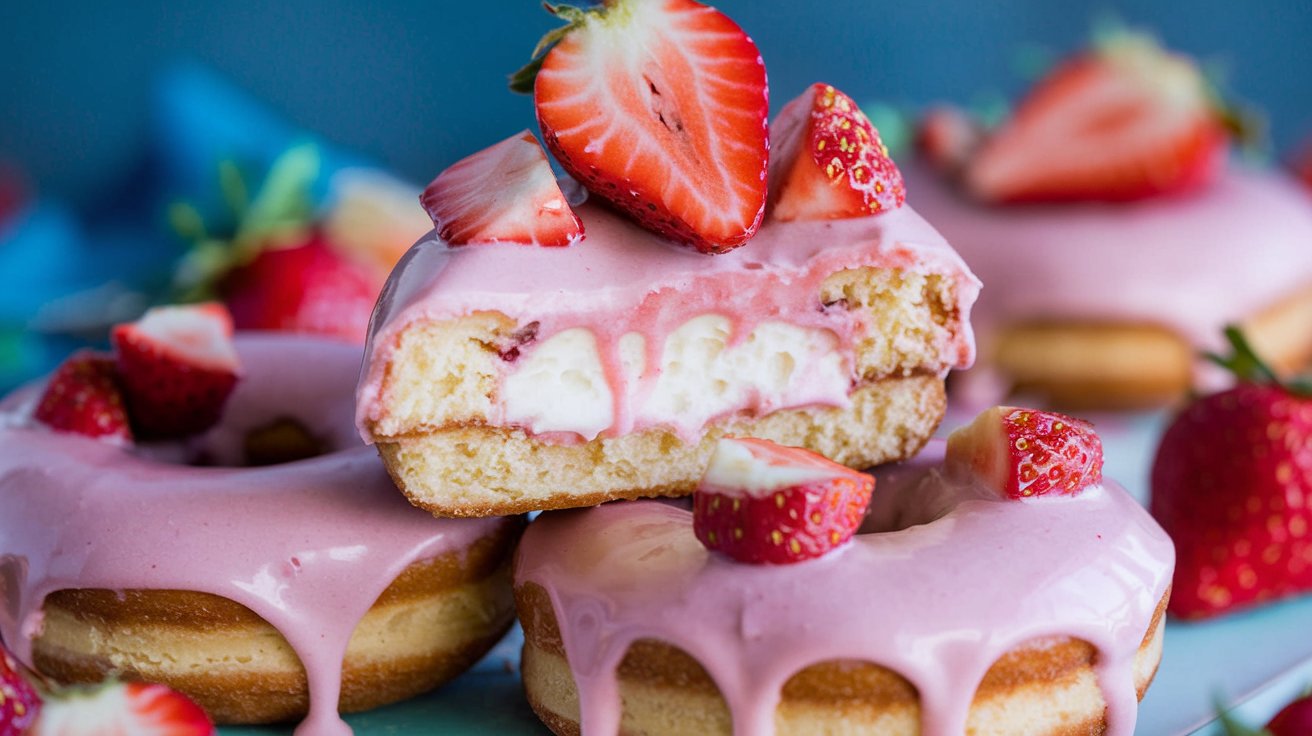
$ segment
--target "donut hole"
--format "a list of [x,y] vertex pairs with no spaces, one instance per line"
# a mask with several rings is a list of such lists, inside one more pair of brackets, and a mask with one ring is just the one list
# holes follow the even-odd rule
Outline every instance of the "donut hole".
[[955,478],[941,467],[928,467],[915,461],[881,475],[874,490],[867,515],[857,533],[862,534],[891,533],[934,522],[948,515],[960,504],[968,500],[995,500],[978,484]]

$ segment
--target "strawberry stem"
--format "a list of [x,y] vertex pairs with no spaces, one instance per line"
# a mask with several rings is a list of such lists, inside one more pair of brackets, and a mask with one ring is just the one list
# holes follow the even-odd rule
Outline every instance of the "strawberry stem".
[[543,6],[546,11],[566,21],[566,25],[554,29],[545,34],[539,41],[532,52],[531,61],[509,76],[509,87],[514,92],[524,94],[533,94],[535,81],[547,54],[558,42],[575,29],[586,23],[590,15],[603,15],[611,3],[606,3],[606,7],[589,10],[567,5],[543,2]]
[[315,213],[310,189],[319,176],[321,160],[317,145],[305,143],[288,149],[276,159],[253,197],[237,165],[229,160],[220,162],[218,172],[220,190],[234,225],[226,236],[208,230],[198,209],[187,202],[177,202],[170,206],[168,215],[171,226],[181,238],[192,244],[175,273],[174,288],[177,301],[190,302],[214,298],[216,283],[230,270],[251,261],[264,249],[289,240],[311,226]]
[[1228,370],[1243,382],[1273,385],[1299,396],[1312,396],[1312,382],[1305,378],[1283,379],[1258,355],[1237,325],[1229,325],[1224,329],[1224,334],[1232,349],[1232,355],[1224,356],[1206,352],[1205,357],[1212,362]]

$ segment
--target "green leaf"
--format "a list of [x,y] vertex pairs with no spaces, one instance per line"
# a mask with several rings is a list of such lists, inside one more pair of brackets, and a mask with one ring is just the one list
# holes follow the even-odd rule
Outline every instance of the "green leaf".
[[545,55],[533,59],[514,73],[509,78],[509,87],[511,91],[521,94],[533,94],[536,77],[544,61]]
[[178,236],[187,241],[192,242],[204,240],[207,236],[203,218],[197,209],[189,203],[183,202],[174,202],[168,208],[168,220],[171,227]]
[[1236,720],[1218,696],[1214,706],[1218,715],[1218,720],[1224,731],[1225,736],[1273,736],[1265,729],[1254,729]]
[[566,25],[551,30],[540,39],[533,50],[529,62],[509,76],[509,86],[512,91],[523,94],[532,94],[536,77],[548,52],[563,38],[578,27],[586,23],[590,16],[603,16],[608,11],[606,7],[588,10],[567,5],[554,5],[544,2],[544,8],[553,15],[566,21]]
[[[319,174],[321,162],[318,148],[312,143],[306,143],[288,149],[275,160],[258,192],[252,201],[233,238],[235,247],[240,251],[256,250],[271,232],[304,227],[312,217],[311,187]],[[250,255],[242,251],[238,258]]]
[[224,160],[219,163],[219,178],[220,188],[225,201],[236,221],[240,221],[244,218],[246,210],[249,204],[249,194],[244,180],[236,163],[230,160]]

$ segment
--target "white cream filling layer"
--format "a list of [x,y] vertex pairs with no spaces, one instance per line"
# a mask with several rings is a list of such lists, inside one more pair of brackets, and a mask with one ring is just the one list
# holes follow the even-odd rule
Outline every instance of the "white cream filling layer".
[[[502,380],[500,396],[504,421],[526,427],[534,433],[573,432],[589,440],[612,428],[619,432],[652,425],[668,426],[686,438],[699,437],[707,421],[725,414],[745,411],[763,414],[777,409],[814,404],[845,406],[851,381],[847,362],[839,351],[837,338],[828,330],[804,328],[777,321],[762,322],[743,339],[733,342],[732,321],[721,314],[701,314],[671,332],[655,351],[639,333],[625,333],[615,346],[619,375],[608,376],[595,334],[585,328],[570,328],[540,341],[519,358]],[[626,417],[625,426],[617,426],[617,409]]]

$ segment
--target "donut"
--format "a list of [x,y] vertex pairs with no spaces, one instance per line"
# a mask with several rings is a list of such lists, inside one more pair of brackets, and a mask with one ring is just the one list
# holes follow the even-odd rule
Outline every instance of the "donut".
[[745,247],[712,258],[672,243],[590,203],[574,208],[587,234],[576,246],[548,248],[496,242],[451,247],[434,235],[418,243],[394,271],[382,296],[370,336],[357,404],[361,436],[376,445],[396,483],[414,504],[443,516],[476,516],[591,505],[612,499],[691,494],[718,436],[757,436],[804,446],[855,468],[901,459],[921,448],[943,416],[945,374],[974,359],[969,314],[980,285],[948,244],[908,206],[873,216],[827,221],[766,222]]
[[[0,404],[0,567],[0,636],[24,663],[60,683],[94,682],[109,676],[166,683],[192,697],[220,724],[264,723],[304,718],[298,733],[349,734],[337,711],[365,710],[429,690],[465,670],[502,636],[513,620],[509,571],[510,551],[522,528],[521,519],[438,520],[405,504],[372,450],[360,444],[353,425],[352,386],[357,378],[361,349],[315,337],[239,335],[235,345],[245,371],[218,425],[196,439],[129,446],[51,431],[28,420],[36,390],[21,390]],[[318,455],[252,468],[250,438],[262,434],[270,447],[289,425],[304,428],[292,437],[315,444]]]
[[1200,350],[1223,350],[1222,327],[1232,323],[1242,326],[1255,348],[1280,371],[1292,371],[1312,363],[1312,199],[1293,180],[1278,172],[1234,167],[1197,194],[1121,204],[1063,204],[989,206],[972,202],[921,163],[905,166],[907,185],[917,204],[988,285],[972,313],[980,350],[977,367],[960,377],[963,391],[980,393],[980,403],[991,403],[999,393],[1041,396],[1069,408],[1130,408],[1165,404],[1183,397],[1196,381],[1211,383],[1214,379],[1197,360]]
[[878,470],[870,514],[854,540],[824,556],[796,564],[748,565],[707,550],[693,534],[693,514],[683,506],[656,500],[622,502],[585,510],[548,512],[530,525],[515,556],[515,596],[525,635],[522,669],[526,693],[534,710],[553,733],[698,734],[842,733],[849,734],[1132,734],[1138,703],[1158,667],[1173,558],[1172,542],[1122,488],[1110,480],[1088,487],[1077,497],[1005,502],[943,470],[944,444],[934,440],[914,461]]

